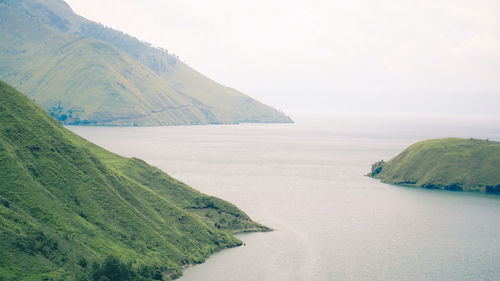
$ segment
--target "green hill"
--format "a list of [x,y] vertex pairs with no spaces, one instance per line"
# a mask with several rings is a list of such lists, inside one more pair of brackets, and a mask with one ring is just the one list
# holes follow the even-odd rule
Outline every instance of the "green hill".
[[35,100],[58,120],[66,124],[111,125],[147,125],[204,124],[255,122],[291,122],[290,118],[275,109],[261,103],[233,89],[220,85],[192,69],[168,51],[160,48],[154,48],[149,44],[123,33],[77,16],[63,0],[0,0],[0,74],[0,78]]
[[[184,265],[202,262],[213,252],[223,248],[237,246],[242,243],[231,234],[238,232],[270,230],[250,220],[248,216],[233,205],[217,198],[205,195],[170,177],[160,170],[134,158],[125,158],[107,151],[83,139],[63,127],[40,107],[5,83],[0,82],[0,280],[146,280],[177,277]],[[110,279],[98,279],[107,274]]]
[[369,175],[386,183],[408,185],[433,189],[443,189],[457,191],[475,191],[495,193],[500,193],[500,143],[486,140],[470,139],[448,138],[422,141],[412,145],[388,162],[381,161],[372,165],[372,170]]

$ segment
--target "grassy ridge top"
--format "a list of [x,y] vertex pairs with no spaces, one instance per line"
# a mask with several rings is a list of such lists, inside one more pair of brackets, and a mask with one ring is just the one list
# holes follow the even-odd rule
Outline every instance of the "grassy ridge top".
[[216,250],[242,244],[231,233],[249,231],[265,231],[269,229],[252,221],[247,215],[233,205],[217,198],[205,195],[170,177],[160,170],[138,159],[121,157],[105,150],[87,141],[64,128],[40,107],[5,83],[0,82],[0,246],[0,280],[77,280],[95,280],[91,266],[93,262],[101,263],[108,255],[118,257],[133,268],[153,268],[161,271],[166,279],[178,276],[183,265],[202,262]]
[[75,14],[65,2],[60,0],[18,0],[14,1],[0,1],[0,78],[34,99],[58,120],[66,124],[101,125],[148,125],[206,124],[252,122],[291,122],[290,118],[277,110],[261,103],[244,94],[219,84],[190,68],[175,55],[161,48],[156,48],[131,36],[88,20]]
[[500,193],[500,142],[473,139],[447,138],[422,141],[412,145],[395,157],[387,162],[381,161],[372,165],[372,171],[369,175],[388,183],[411,185],[433,189],[443,189]]

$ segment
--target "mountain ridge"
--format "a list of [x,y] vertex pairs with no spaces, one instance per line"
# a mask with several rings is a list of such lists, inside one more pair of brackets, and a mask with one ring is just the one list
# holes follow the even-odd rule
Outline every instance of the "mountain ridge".
[[67,3],[57,0],[2,0],[0,4],[0,35],[5,39],[0,42],[0,77],[34,99],[60,121],[66,124],[101,125],[149,125],[218,124],[252,122],[293,122],[286,115],[235,90],[217,83],[188,66],[164,49],[156,48],[127,34],[88,20],[74,13]]

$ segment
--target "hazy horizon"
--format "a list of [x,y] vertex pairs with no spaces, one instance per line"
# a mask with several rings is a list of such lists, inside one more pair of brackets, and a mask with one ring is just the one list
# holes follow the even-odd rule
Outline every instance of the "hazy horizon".
[[500,101],[500,19],[497,15],[500,10],[500,3],[493,1],[427,1],[419,2],[390,0],[375,3],[371,1],[212,1],[208,2],[188,1],[175,2],[170,1],[66,0],[76,13],[166,49],[197,70],[220,83],[243,92],[267,104],[289,113],[322,112],[351,112],[459,114],[499,115],[497,107]]

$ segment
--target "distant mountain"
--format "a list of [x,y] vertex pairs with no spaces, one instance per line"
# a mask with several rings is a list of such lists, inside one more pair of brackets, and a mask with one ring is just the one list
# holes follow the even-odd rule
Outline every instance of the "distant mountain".
[[233,89],[220,85],[194,70],[164,49],[157,48],[119,31],[114,30],[76,15],[63,0],[0,0],[0,78],[32,98],[52,115],[65,124],[122,125],[144,125],[207,124],[253,122],[291,122],[290,118],[279,111],[261,103]]
[[[217,198],[205,195],[170,177],[160,170],[138,159],[121,157],[105,150],[83,139],[63,127],[40,107],[3,82],[0,84],[0,280],[135,280],[168,279],[179,276],[182,266],[202,262],[216,250],[242,244],[231,234],[235,232],[265,231],[269,229],[250,220],[248,216],[233,205]],[[105,275],[110,279],[99,279]]]
[[372,165],[372,170],[369,175],[387,183],[407,185],[435,189],[443,189],[457,191],[475,191],[495,193],[500,193],[500,142],[473,139],[448,138],[422,141],[412,145],[388,162],[381,161]]

